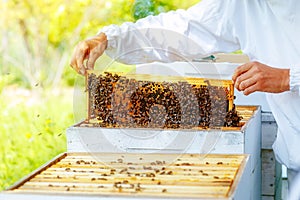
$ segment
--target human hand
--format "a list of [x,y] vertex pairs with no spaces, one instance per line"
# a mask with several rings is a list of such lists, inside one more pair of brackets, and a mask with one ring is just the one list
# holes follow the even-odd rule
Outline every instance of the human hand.
[[239,91],[243,91],[244,95],[248,95],[252,93],[257,91],[273,93],[278,93],[290,90],[289,89],[289,69],[284,69],[274,68],[264,64],[257,62],[251,62],[240,66],[236,69],[232,77],[234,84],[235,88]]
[[[89,70],[94,69],[94,65],[96,60],[102,55],[105,50],[107,46],[107,38],[105,34],[104,33],[100,33],[100,34],[92,38],[83,41],[76,45],[76,46],[73,53],[70,64],[72,68],[80,74],[84,75],[86,74],[86,70]],[[86,64],[85,62],[86,59]]]

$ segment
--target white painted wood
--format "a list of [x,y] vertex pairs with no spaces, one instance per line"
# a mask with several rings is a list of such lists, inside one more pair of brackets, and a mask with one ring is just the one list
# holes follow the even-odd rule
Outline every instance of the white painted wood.
[[272,150],[272,146],[276,138],[277,132],[277,128],[278,130],[277,124],[271,112],[263,112],[262,115],[262,149],[268,149]]
[[262,150],[262,167],[263,171],[262,176],[262,194],[265,195],[275,195],[276,182],[276,178],[275,159],[274,154],[272,150]]
[[[125,197],[105,196],[95,196],[89,195],[91,196],[84,195],[86,196],[80,195],[75,196],[73,195],[49,195],[33,194],[29,194],[23,195],[25,194],[5,193],[0,193],[0,199],[7,200],[58,200],[108,200],[138,200],[142,198],[131,197]],[[178,200],[178,198],[148,198],[146,197],[141,199],[144,200]],[[215,200],[246,200],[248,199],[242,198],[219,198]],[[194,198],[192,199],[185,199],[188,200],[195,200]],[[199,198],[198,200],[205,200],[200,198]],[[212,200],[214,199],[209,199]]]
[[276,160],[274,155],[273,150],[269,150],[263,149],[262,152],[262,195],[266,195],[274,197],[274,199],[280,199],[281,195],[281,185],[282,181],[281,172],[281,166]]
[[274,196],[272,196],[262,195],[262,196],[261,200],[274,200]]
[[281,165],[276,161],[272,146],[276,138],[277,132],[277,125],[275,120],[271,112],[263,112],[262,115],[262,195],[266,196],[273,199],[281,199],[281,191],[282,173],[282,169]]
[[[68,152],[131,152],[152,153],[157,152],[172,153],[176,152],[189,153],[200,153],[201,148],[204,144],[206,137],[211,132],[207,131],[195,131],[159,130],[159,131],[144,129],[113,129],[97,128],[75,127],[70,127],[67,131],[67,142]],[[217,133],[217,137],[221,137],[216,139],[217,144],[211,150],[207,150],[206,153],[244,153],[244,133],[237,131],[228,131]]]
[[[208,134],[212,134],[208,131],[182,130],[160,130],[138,129],[115,129],[84,127],[79,127],[73,126],[67,129],[67,144],[68,152],[123,152],[158,153],[199,153],[203,146],[208,144],[205,141]],[[247,179],[246,186],[248,191],[251,191],[251,199],[255,200],[261,198],[261,110],[259,106],[253,115],[241,130],[221,131],[215,135],[220,137],[218,139],[213,141],[217,144],[212,148],[204,151],[206,153],[237,154],[250,154],[249,163],[249,173]]]

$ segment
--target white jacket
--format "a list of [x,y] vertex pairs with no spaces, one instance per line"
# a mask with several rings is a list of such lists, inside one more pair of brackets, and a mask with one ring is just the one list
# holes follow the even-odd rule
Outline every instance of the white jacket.
[[187,10],[179,10],[148,17],[140,20],[135,23],[125,23],[120,26],[113,25],[105,27],[100,31],[105,33],[108,37],[108,46],[106,53],[111,57],[123,62],[133,64],[155,61],[170,62],[178,60],[189,60],[220,52],[231,52],[240,49],[249,56],[252,61],[258,61],[273,67],[284,68],[290,68],[290,85],[291,91],[278,94],[267,94],[267,99],[279,128],[277,138],[273,146],[277,159],[289,168],[296,170],[300,170],[300,74],[300,0],[204,0]]

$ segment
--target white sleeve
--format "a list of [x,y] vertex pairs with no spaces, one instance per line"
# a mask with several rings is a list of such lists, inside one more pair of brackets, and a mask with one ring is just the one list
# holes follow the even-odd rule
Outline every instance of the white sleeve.
[[292,67],[290,70],[290,90],[293,92],[295,92],[299,94],[300,96],[300,67]]
[[190,60],[203,57],[218,52],[231,52],[240,49],[238,40],[234,35],[229,13],[232,12],[233,6],[230,0],[205,0],[186,10],[182,10],[172,11],[155,16],[149,16],[134,23],[125,22],[121,26],[111,25],[103,28],[100,32],[104,32],[107,36],[108,40],[108,46],[106,52],[112,58],[124,63],[132,64],[136,64],[155,61],[168,62],[183,60]]

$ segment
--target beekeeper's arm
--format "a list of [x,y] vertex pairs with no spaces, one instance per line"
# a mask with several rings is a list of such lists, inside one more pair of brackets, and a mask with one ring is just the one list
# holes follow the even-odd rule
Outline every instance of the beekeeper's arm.
[[231,25],[229,13],[232,13],[229,0],[205,0],[186,10],[179,10],[161,14],[157,16],[149,16],[134,23],[124,23],[120,26],[113,25],[105,27],[99,31],[98,35],[79,43],[75,48],[71,61],[71,65],[78,73],[85,74],[86,69],[93,69],[96,59],[103,54],[104,51],[112,58],[124,63],[131,64],[145,63],[155,61],[168,62],[182,60],[189,60],[198,58],[218,52],[231,52],[239,49],[239,42],[235,36],[234,29]]

